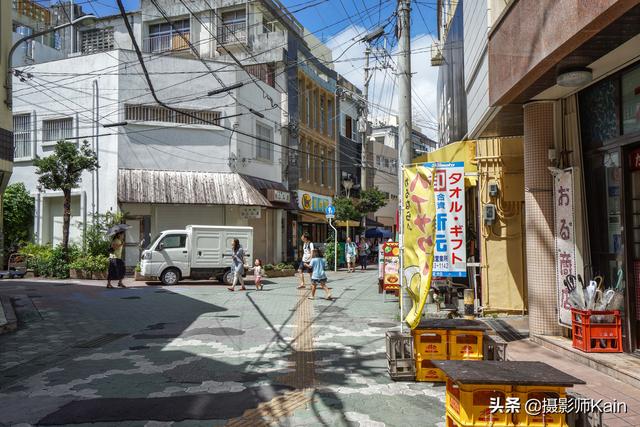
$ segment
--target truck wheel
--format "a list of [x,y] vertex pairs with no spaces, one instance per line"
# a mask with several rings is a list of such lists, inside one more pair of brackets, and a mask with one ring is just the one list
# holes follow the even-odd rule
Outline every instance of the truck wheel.
[[174,268],[169,268],[164,270],[160,277],[161,282],[166,286],[170,286],[175,285],[179,282],[180,278],[180,273],[178,269]]
[[226,271],[222,277],[222,281],[225,285],[230,286],[233,284],[233,275],[234,275],[233,271],[229,270],[227,271]]

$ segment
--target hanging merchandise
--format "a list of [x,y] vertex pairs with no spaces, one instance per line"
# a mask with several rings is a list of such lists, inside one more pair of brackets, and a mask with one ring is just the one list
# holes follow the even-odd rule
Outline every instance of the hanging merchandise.
[[405,286],[413,304],[405,318],[406,323],[413,329],[418,326],[428,294],[431,280],[435,244],[435,216],[436,208],[433,184],[435,168],[429,168],[422,164],[405,167],[403,171],[403,234],[403,276]]

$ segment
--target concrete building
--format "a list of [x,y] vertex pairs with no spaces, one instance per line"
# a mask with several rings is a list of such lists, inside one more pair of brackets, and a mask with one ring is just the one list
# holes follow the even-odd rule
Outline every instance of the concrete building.
[[[34,155],[47,156],[58,139],[89,141],[99,154],[100,170],[83,176],[81,186],[73,193],[71,238],[79,243],[83,226],[93,212],[124,211],[132,228],[128,234],[126,264],[134,267],[139,255],[138,242],[168,228],[181,228],[188,224],[253,225],[255,256],[270,264],[290,258],[304,226],[297,227],[299,207],[294,206],[299,190],[330,198],[334,189],[335,151],[335,72],[323,66],[311,52],[327,53],[312,35],[304,36],[304,29],[280,3],[267,0],[257,2],[233,1],[213,10],[206,1],[182,3],[162,1],[158,10],[148,0],[142,0],[140,9],[127,15],[159,99],[189,115],[162,108],[152,99],[123,20],[119,15],[102,17],[96,25],[79,30],[70,43],[67,36],[62,47],[64,59],[30,65],[28,78],[14,79],[14,121],[21,133],[15,138],[18,163],[13,181],[23,181],[37,199],[35,235],[40,243],[56,243],[61,239],[61,195],[38,189],[33,163]],[[241,87],[209,96],[208,92],[242,83]],[[314,168],[301,169],[305,159]]]
[[[2,195],[11,176],[13,168],[13,134],[12,113],[8,106],[7,91],[2,90],[2,101],[0,104],[0,194]],[[12,16],[11,2],[0,2],[0,68],[1,69],[3,82],[12,77],[7,73],[9,52],[12,46],[12,28],[11,24]],[[2,206],[2,197],[0,195],[0,249],[4,255],[4,238]]]
[[[11,2],[12,30],[12,39],[14,43],[21,38],[35,33],[51,27],[57,25],[54,10],[43,6],[32,0],[17,0]],[[63,33],[58,33],[52,32],[27,41],[17,48],[13,55],[12,62],[12,66],[21,66],[50,61],[63,58],[65,51],[62,45]]]
[[[640,237],[637,231],[640,208],[636,201],[640,196],[637,154],[640,141],[640,61],[640,6],[637,1],[559,2],[520,0],[509,4],[492,26],[488,36],[489,104],[497,110],[487,128],[521,128],[524,139],[524,161],[527,286],[529,297],[529,324],[532,335],[538,336],[566,334],[571,321],[564,280],[575,275],[590,278],[601,274],[606,288],[624,292],[622,338],[625,351],[634,352],[640,348]],[[550,7],[561,20],[549,19]]]

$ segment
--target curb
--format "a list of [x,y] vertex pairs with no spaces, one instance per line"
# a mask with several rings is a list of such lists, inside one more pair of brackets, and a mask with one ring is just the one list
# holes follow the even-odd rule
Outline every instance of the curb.
[[5,333],[14,332],[17,328],[17,318],[10,297],[6,296],[0,296],[0,335]]

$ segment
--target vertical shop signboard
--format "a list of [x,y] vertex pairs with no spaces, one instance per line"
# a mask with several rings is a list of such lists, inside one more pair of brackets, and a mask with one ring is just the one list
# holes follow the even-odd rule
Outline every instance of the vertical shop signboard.
[[413,329],[419,325],[431,282],[434,252],[435,210],[436,206],[434,194],[433,178],[435,174],[435,168],[421,164],[408,166],[403,169],[402,194],[404,207],[402,216],[403,226],[403,250],[404,264],[402,273],[407,292],[413,303],[404,320]]
[[558,320],[561,325],[571,327],[571,306],[569,299],[568,290],[564,283],[578,283],[576,279],[576,253],[574,200],[573,185],[573,169],[565,169],[554,172],[554,189],[555,230],[556,264],[556,276],[558,300]]
[[435,245],[433,271],[433,277],[466,277],[467,273],[466,266],[466,230],[464,176],[464,162],[449,162],[447,163],[425,163],[426,168],[435,168],[435,174],[433,182],[433,188],[435,199]]
[[387,242],[382,246],[383,262],[383,290],[398,290],[400,287],[400,261],[399,254],[400,256],[399,244],[396,242]]

